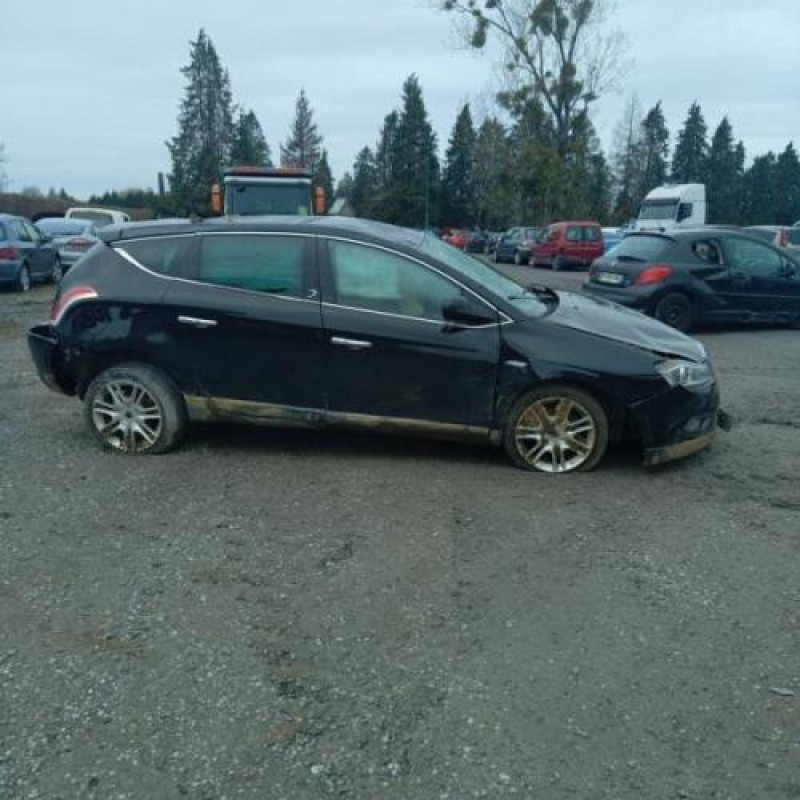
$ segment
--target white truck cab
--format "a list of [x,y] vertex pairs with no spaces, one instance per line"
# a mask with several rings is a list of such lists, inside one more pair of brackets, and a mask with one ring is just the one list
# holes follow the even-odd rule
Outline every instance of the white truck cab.
[[643,202],[634,226],[635,231],[668,231],[672,229],[701,226],[706,223],[706,192],[704,184],[695,183],[660,186],[648,193]]

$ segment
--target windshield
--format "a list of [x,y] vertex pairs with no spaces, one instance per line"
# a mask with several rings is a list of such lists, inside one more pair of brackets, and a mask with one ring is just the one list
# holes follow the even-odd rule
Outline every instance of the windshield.
[[677,200],[665,199],[667,200],[657,200],[645,201],[640,209],[639,220],[663,220],[667,219],[672,220],[676,218],[679,204]]
[[306,216],[310,215],[311,190],[309,184],[276,184],[268,185],[231,183],[226,185],[226,213],[242,215],[279,215]]
[[537,295],[499,273],[481,261],[430,236],[425,236],[420,245],[421,251],[435,258],[457,272],[481,285],[494,295],[512,302],[519,311],[528,316],[537,317],[547,312],[547,306]]

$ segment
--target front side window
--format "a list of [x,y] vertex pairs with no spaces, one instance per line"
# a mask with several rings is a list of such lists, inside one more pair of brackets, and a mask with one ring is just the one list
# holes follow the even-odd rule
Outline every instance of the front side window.
[[577,227],[568,227],[566,233],[565,237],[567,241],[573,242],[577,242],[581,240],[582,236],[581,229]]
[[190,245],[191,237],[160,237],[158,238],[129,241],[124,241],[116,247],[128,254],[137,262],[146,268],[159,274],[170,276],[177,274],[183,252]]
[[372,247],[343,242],[330,241],[329,248],[333,287],[337,304],[352,307],[444,322],[443,309],[446,303],[464,298],[468,294],[457,285],[422,265],[396,254]]
[[206,235],[202,241],[197,276],[200,281],[217,285],[286,296],[307,297],[305,260],[306,242],[305,237],[243,234],[235,235]]
[[742,271],[753,277],[776,277],[780,275],[783,267],[783,260],[780,254],[769,247],[756,242],[744,239],[730,238],[725,241],[725,247],[730,265],[733,269]]

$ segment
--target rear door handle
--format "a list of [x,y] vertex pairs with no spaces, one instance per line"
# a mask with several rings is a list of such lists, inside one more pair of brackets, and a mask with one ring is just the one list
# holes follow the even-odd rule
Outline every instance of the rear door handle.
[[347,347],[354,350],[367,349],[372,347],[372,343],[368,341],[352,339],[335,336],[331,338],[331,343],[335,345]]
[[199,328],[205,328],[212,327],[217,325],[217,321],[212,319],[195,318],[195,317],[181,315],[177,317],[179,323]]

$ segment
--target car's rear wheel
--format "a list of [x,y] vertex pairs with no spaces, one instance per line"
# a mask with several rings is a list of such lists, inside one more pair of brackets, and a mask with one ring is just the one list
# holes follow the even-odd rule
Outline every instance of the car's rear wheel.
[[550,385],[533,390],[520,398],[511,411],[505,431],[503,442],[506,453],[515,464],[524,469],[554,474],[590,470],[601,460],[607,448],[609,427],[607,414],[600,403],[586,391],[566,385]]
[[56,256],[54,259],[52,268],[51,273],[51,281],[54,283],[59,283],[63,277],[63,269],[60,257]]
[[681,292],[670,292],[661,298],[655,307],[655,317],[660,321],[683,332],[690,330],[693,322],[693,311],[691,299],[685,294]]
[[186,426],[186,412],[182,397],[176,386],[166,375],[149,365],[130,363],[109,368],[96,377],[89,386],[85,396],[85,416],[90,429],[105,447],[113,451],[131,455],[163,453],[173,448],[183,436]]
[[31,288],[31,278],[29,269],[27,265],[23,265],[17,277],[17,289],[22,292],[28,292]]

